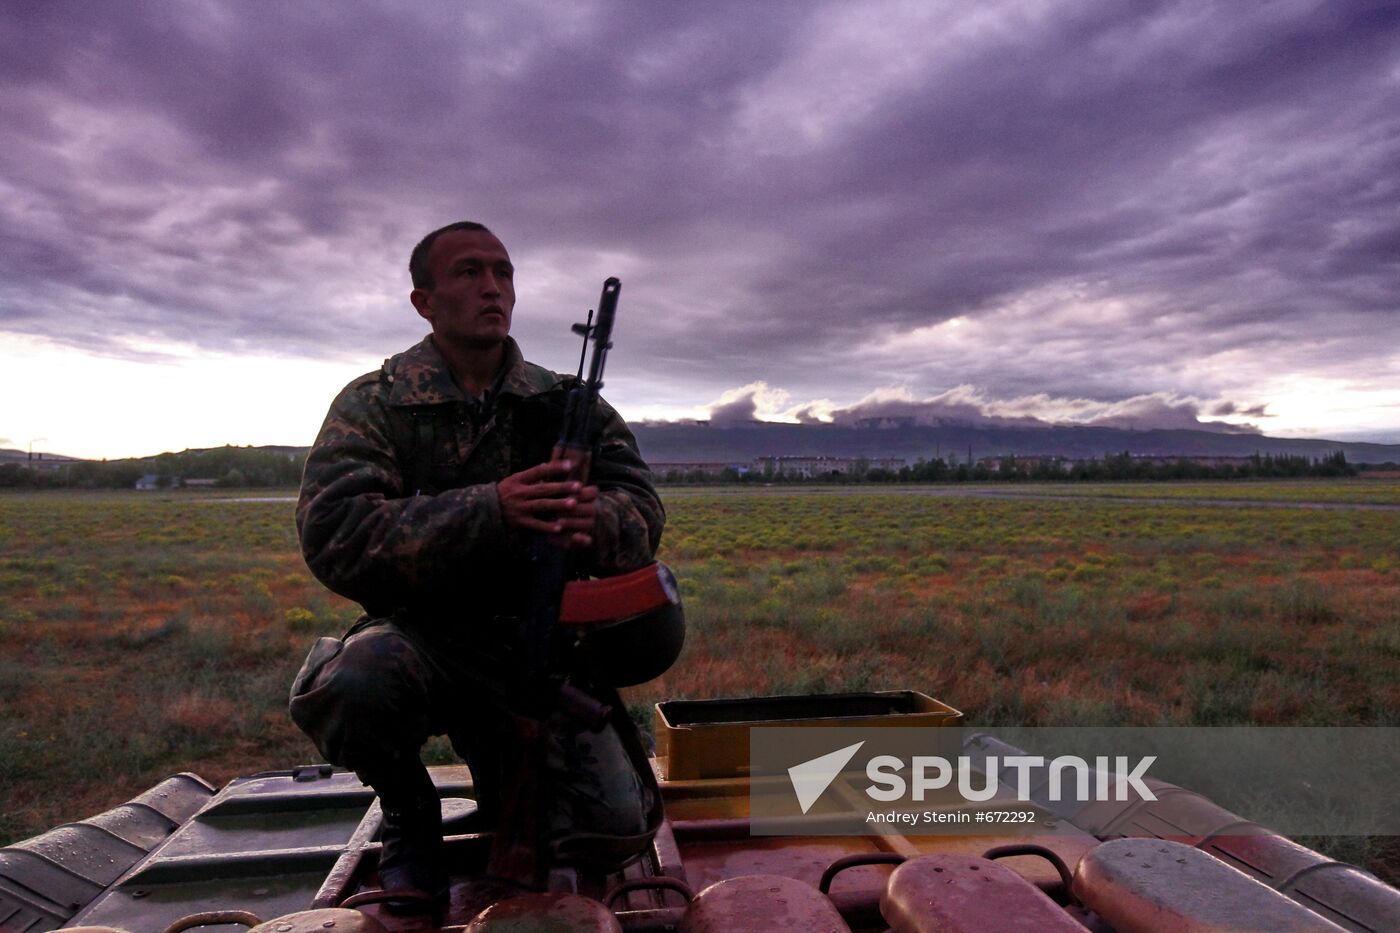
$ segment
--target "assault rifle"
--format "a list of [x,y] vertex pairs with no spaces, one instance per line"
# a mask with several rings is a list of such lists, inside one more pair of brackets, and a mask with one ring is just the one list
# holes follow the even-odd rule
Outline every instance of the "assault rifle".
[[[594,730],[602,728],[613,710],[570,682],[566,653],[572,644],[560,634],[559,623],[566,585],[575,575],[574,559],[567,543],[537,533],[532,544],[533,587],[529,612],[520,630],[524,675],[514,706],[519,760],[505,787],[501,813],[488,865],[488,874],[537,890],[545,885],[549,871],[548,844],[549,789],[545,769],[548,739],[547,720],[557,711]],[[571,478],[586,484],[591,458],[599,437],[598,401],[620,288],[617,277],[605,280],[596,315],[591,310],[587,321],[572,328],[584,338],[578,378],[568,393],[559,440],[553,451],[553,460],[568,460],[574,465]],[[583,366],[591,342],[593,351],[586,380],[583,376]]]
[[[558,725],[560,717],[595,732],[611,724],[652,800],[647,831],[635,837],[612,837],[601,860],[626,856],[618,850],[645,843],[661,821],[661,801],[646,756],[627,713],[598,696],[616,701],[615,688],[639,684],[660,675],[676,660],[684,643],[684,617],[675,578],[664,564],[655,561],[637,570],[597,580],[576,579],[575,554],[560,537],[537,535],[532,542],[533,587],[529,611],[520,631],[523,674],[514,704],[519,760],[504,789],[501,813],[488,865],[488,874],[537,890],[546,886],[554,866],[550,860],[561,841],[549,838],[550,792],[545,770],[550,724]],[[584,338],[578,375],[568,394],[559,438],[551,458],[573,463],[572,479],[586,483],[604,425],[599,410],[603,375],[620,288],[617,278],[605,280],[597,312],[572,330]],[[587,857],[577,844],[558,856],[568,861]]]
[[[561,653],[567,646],[559,636],[558,626],[566,585],[575,577],[573,552],[565,545],[538,534],[533,541],[531,559],[533,580],[530,610],[521,632],[525,655],[525,681],[528,686],[524,712],[541,719],[557,707],[594,730],[603,727],[610,710],[568,683],[564,675]],[[559,440],[553,451],[553,460],[568,460],[574,465],[571,478],[585,485],[601,428],[597,414],[603,375],[621,284],[616,277],[605,280],[595,317],[591,310],[587,322],[573,325],[572,331],[584,338],[578,377],[568,393]],[[587,379],[582,378],[590,342],[593,348]]]

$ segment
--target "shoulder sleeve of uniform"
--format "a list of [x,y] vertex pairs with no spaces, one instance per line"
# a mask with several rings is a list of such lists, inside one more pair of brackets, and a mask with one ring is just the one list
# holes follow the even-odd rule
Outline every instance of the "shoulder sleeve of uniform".
[[532,362],[522,360],[505,377],[504,389],[522,397],[532,397],[552,392],[561,388],[567,388],[576,378],[571,375],[561,375]]
[[387,403],[387,382],[374,373],[353,381],[335,398],[307,460],[297,508],[297,524],[304,556],[312,572],[333,591],[359,602],[374,613],[413,604],[416,591],[436,586],[477,553],[499,548],[505,542],[495,484],[469,486],[432,496],[407,496],[395,434],[396,417]]
[[665,511],[655,488],[652,473],[642,458],[633,434],[618,413],[600,398],[598,414],[603,423],[599,450],[592,468],[593,481],[599,486],[598,517],[595,528],[592,572],[605,576],[634,570],[652,561],[659,546],[665,521]]
[[377,371],[366,373],[352,381],[341,394],[352,391],[361,392],[368,392],[384,385],[389,368],[393,358],[385,361],[385,368]]

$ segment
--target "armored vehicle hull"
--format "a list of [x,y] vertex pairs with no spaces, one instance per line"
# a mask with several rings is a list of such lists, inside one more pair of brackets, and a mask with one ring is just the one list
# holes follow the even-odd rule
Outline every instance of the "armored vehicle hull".
[[959,712],[920,693],[880,693],[667,703],[658,705],[656,770],[669,815],[647,853],[619,873],[560,873],[551,893],[520,896],[483,876],[492,837],[475,829],[472,780],[465,766],[431,768],[442,802],[452,892],[444,914],[435,919],[394,915],[376,896],[381,814],[373,792],[352,774],[317,765],[242,777],[217,790],[192,773],[173,776],[125,805],[0,850],[0,931],[92,930],[165,931],[439,930],[812,931],[1179,930],[1400,930],[1400,892],[1358,868],[1329,860],[1183,789],[1158,784],[1158,800],[1117,803],[1028,836],[1011,826],[992,834],[915,836],[896,827],[868,836],[754,836],[750,830],[747,729],[757,723],[938,725],[958,722]]

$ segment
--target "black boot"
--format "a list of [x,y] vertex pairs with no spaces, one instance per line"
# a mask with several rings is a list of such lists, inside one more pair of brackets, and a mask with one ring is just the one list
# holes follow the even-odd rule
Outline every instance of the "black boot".
[[388,906],[397,912],[431,912],[445,904],[448,888],[448,879],[444,863],[440,800],[425,768],[418,761],[403,769],[408,772],[370,783],[379,795],[383,817],[379,866],[381,886],[385,891],[402,891],[410,895],[401,902],[391,901]]

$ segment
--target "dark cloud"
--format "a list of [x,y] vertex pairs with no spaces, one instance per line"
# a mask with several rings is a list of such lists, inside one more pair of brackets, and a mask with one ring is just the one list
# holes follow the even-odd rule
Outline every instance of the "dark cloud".
[[[625,278],[618,389],[683,385],[693,402],[761,379],[803,398],[859,395],[881,386],[911,385],[930,399],[966,383],[995,401],[1036,395],[1114,403],[1157,398],[1103,417],[1182,425],[1201,416],[1263,418],[1272,379],[1285,372],[1335,379],[1366,371],[1382,384],[1395,370],[1396,295],[1400,293],[1400,104],[1400,6],[1379,2],[930,3],[631,4],[622,2],[193,4],[13,2],[0,22],[0,115],[8,129],[0,173],[0,329],[126,356],[158,354],[166,344],[320,357],[395,352],[423,330],[406,301],[406,252],[427,228],[469,216],[499,231],[521,267],[518,334],[532,356],[564,369],[574,355],[567,328],[609,273]],[[720,416],[752,416],[753,395],[729,400]]]
[[1209,407],[1208,413],[1213,416],[1218,416],[1238,415],[1248,417],[1269,417],[1265,404],[1245,407],[1227,400],[1215,404]]
[[789,394],[760,382],[728,392],[708,409],[711,424],[731,426],[774,420],[811,424],[828,423],[845,426],[899,427],[904,426],[948,427],[1043,428],[1074,424],[1134,430],[1165,429],[1197,430],[1221,433],[1261,433],[1253,424],[1206,420],[1205,413],[1215,416],[1263,414],[1254,408],[1246,410],[1228,400],[1207,404],[1195,399],[1170,397],[1159,393],[1108,402],[1052,397],[1045,394],[1016,398],[991,398],[974,387],[963,384],[933,397],[919,398],[903,388],[877,390],[850,406],[836,406],[823,402],[811,402],[788,407]]
[[1190,401],[1174,402],[1156,396],[1149,396],[1125,401],[1109,407],[1109,412],[1089,419],[1086,423],[1092,426],[1137,430],[1164,429],[1204,430],[1224,433],[1260,433],[1254,425],[1237,425],[1214,421],[1202,421],[1200,406]]
[[732,401],[714,405],[709,411],[709,421],[715,426],[733,426],[739,424],[752,423],[758,420],[757,415],[757,405],[754,395],[751,391]]
[[[935,398],[916,399],[906,393],[876,394],[853,406],[831,411],[833,423],[849,425],[878,423],[935,426],[973,426],[1015,428],[1029,428],[1076,424],[1132,430],[1165,429],[1199,430],[1226,433],[1258,433],[1257,427],[1202,419],[1202,406],[1194,400],[1169,398],[1158,395],[1140,396],[1108,403],[1052,398],[1044,395],[1017,399],[989,399],[968,386],[960,386]],[[1215,415],[1240,413],[1227,401],[1211,408]]]
[[1048,422],[1032,416],[998,414],[982,399],[960,387],[936,398],[916,399],[906,393],[877,394],[849,407],[831,411],[831,422],[843,425],[878,424],[896,425],[905,423],[929,426],[969,426],[1036,427],[1048,426]]

